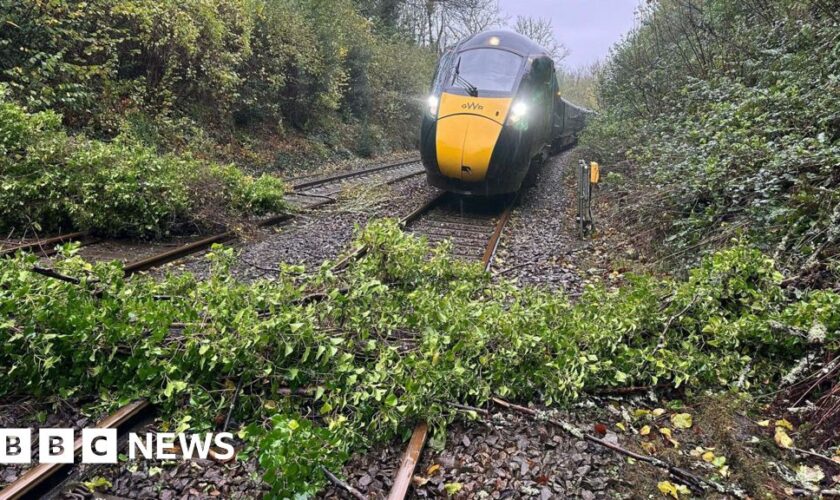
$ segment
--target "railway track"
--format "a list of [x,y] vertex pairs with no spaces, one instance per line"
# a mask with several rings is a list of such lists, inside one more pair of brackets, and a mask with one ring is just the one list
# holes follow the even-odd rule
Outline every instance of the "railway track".
[[[441,193],[399,221],[406,230],[418,235],[424,236],[432,243],[450,240],[456,256],[464,259],[480,261],[486,271],[490,270],[502,234],[509,220],[518,195],[499,199],[489,204]],[[409,489],[414,472],[425,444],[428,432],[427,422],[420,422],[415,425],[407,447],[403,454],[388,495],[388,500],[403,500]],[[344,267],[353,259],[360,258],[366,251],[365,247],[357,249],[334,266],[333,270],[339,270]]]
[[333,175],[324,177],[306,180],[292,184],[292,190],[287,197],[291,205],[297,208],[309,209],[335,202],[338,194],[349,187],[364,185],[388,185],[422,174],[424,170],[419,160],[415,158]]
[[[155,251],[153,244],[134,244],[113,240],[98,238],[86,232],[73,232],[41,240],[37,239],[6,248],[0,250],[0,256],[9,256],[21,252],[34,252],[45,258],[56,254],[58,245],[70,242],[78,242],[82,246],[102,246],[104,255],[135,254],[146,254],[139,258],[123,260],[126,277],[202,251],[216,243],[222,243],[236,239],[238,235],[235,231],[229,230],[209,236],[172,245],[162,251]],[[292,184],[292,189],[287,196],[290,205],[299,210],[313,209],[336,201],[335,196],[348,187],[363,185],[387,185],[422,174],[424,171],[417,158],[413,158],[302,181]],[[293,215],[283,214],[258,221],[256,227],[269,227],[291,219]]]
[[[516,197],[501,200],[489,205],[469,202],[442,192],[400,220],[401,225],[409,231],[426,237],[432,243],[450,240],[458,250],[456,256],[466,259],[480,260],[486,271],[490,269],[500,237],[509,219]],[[74,470],[73,464],[42,464],[33,467],[0,492],[0,500],[12,500],[51,497],[61,492]],[[426,441],[428,426],[424,421],[415,426],[408,446],[403,455],[388,497],[391,500],[402,500],[408,491],[415,468]],[[212,244],[235,238],[235,232],[228,231],[181,246],[125,265],[126,275],[152,268],[201,250]],[[117,429],[121,438],[143,422],[147,423],[154,418],[155,408],[142,399],[126,405],[101,421],[96,427]],[[389,183],[422,173],[408,171],[412,161],[397,165],[381,166],[369,169],[354,176],[345,174],[337,175],[338,180],[351,179],[368,179],[387,170],[391,173],[383,181]],[[49,251],[51,245],[88,238],[84,232],[61,236],[29,245],[15,247],[13,251]],[[333,269],[339,270],[366,252],[366,248],[358,248],[337,263]],[[331,183],[325,178],[306,182],[305,187],[323,188]],[[260,225],[267,226],[282,221],[284,216],[263,220]],[[76,454],[80,453],[82,444],[80,439],[73,444]]]
[[[410,231],[427,236],[430,242],[448,240],[452,241],[454,249],[463,247],[464,251],[455,254],[468,259],[479,258],[486,272],[490,270],[502,234],[510,218],[517,196],[510,197],[501,201],[501,207],[497,204],[486,206],[459,198],[445,195],[436,199],[426,212],[420,214],[411,221]],[[419,461],[428,433],[428,426],[426,422],[419,422],[415,427],[401,461],[388,496],[388,500],[403,500],[407,494],[416,466]]]

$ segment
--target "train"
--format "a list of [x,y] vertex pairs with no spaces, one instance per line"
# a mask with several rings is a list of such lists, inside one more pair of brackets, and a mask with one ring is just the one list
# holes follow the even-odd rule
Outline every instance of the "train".
[[593,112],[567,101],[560,95],[558,79],[553,59],[545,49],[522,35],[507,31],[491,30],[468,37],[445,51],[439,60],[422,120],[420,135],[420,151],[428,184],[457,194],[491,196],[517,192],[538,164],[550,155],[573,145]]

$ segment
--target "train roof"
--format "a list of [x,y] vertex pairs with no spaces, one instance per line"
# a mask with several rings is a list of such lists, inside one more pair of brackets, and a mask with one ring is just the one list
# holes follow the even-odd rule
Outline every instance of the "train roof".
[[580,111],[584,113],[595,114],[596,114],[594,110],[589,109],[575,103],[569,100],[562,97],[560,99],[567,105],[579,110]]
[[479,48],[496,47],[513,51],[525,56],[549,56],[548,51],[528,38],[520,34],[514,32],[503,30],[489,30],[474,35],[462,41],[455,47],[455,51]]

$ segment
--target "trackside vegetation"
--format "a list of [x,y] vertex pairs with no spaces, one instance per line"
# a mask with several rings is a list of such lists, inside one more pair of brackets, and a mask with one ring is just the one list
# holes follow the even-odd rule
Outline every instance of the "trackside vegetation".
[[840,242],[840,94],[837,81],[840,74],[840,26],[835,2],[820,0],[771,0],[686,2],[678,0],[663,0],[647,5],[640,26],[615,47],[599,78],[600,117],[592,123],[582,142],[609,164],[628,159],[638,187],[641,225],[658,225],[668,236],[672,247],[686,256],[699,255],[686,249],[719,247],[740,231],[775,257],[783,268],[798,272],[819,271],[837,274],[836,259]]
[[4,90],[0,86],[0,230],[5,232],[34,230],[38,231],[87,230],[101,234],[142,237],[157,237],[183,230],[211,227],[234,215],[276,212],[284,209],[284,185],[280,179],[264,174],[257,178],[250,177],[234,166],[198,160],[186,154],[160,154],[153,149],[121,136],[106,142],[68,133],[61,123],[61,117],[53,111],[30,113],[20,106],[7,100]]
[[415,44],[395,27],[395,20],[369,10],[371,2],[308,0],[169,0],[149,3],[130,0],[95,0],[83,2],[0,1],[0,145],[0,230],[17,234],[60,230],[90,230],[109,235],[155,237],[282,208],[282,184],[273,177],[288,177],[331,160],[345,160],[414,146],[422,99],[433,70],[435,53]]
[[114,405],[138,397],[150,397],[180,429],[213,430],[228,410],[238,385],[241,389],[233,415],[242,435],[254,441],[275,496],[316,492],[324,483],[320,465],[336,470],[349,453],[395,435],[401,424],[423,417],[439,429],[455,416],[451,402],[480,404],[494,394],[525,400],[569,404],[589,391],[622,386],[663,384],[688,391],[764,389],[813,349],[835,350],[840,342],[840,295],[826,291],[804,292],[794,297],[781,289],[782,276],[768,256],[735,241],[731,248],[708,256],[682,280],[638,276],[616,291],[591,286],[575,303],[558,294],[490,280],[480,267],[451,260],[445,247],[430,251],[425,241],[403,233],[393,220],[371,224],[359,234],[357,243],[370,246],[368,254],[338,274],[325,265],[306,276],[299,268],[285,267],[278,280],[238,283],[228,271],[233,251],[217,246],[210,256],[214,269],[206,281],[185,274],[158,280],[141,276],[125,280],[119,264],[89,264],[76,257],[69,246],[55,269],[82,280],[78,286],[31,273],[35,257],[22,254],[0,263],[0,394],[68,397],[95,393]]
[[0,80],[9,83],[13,98],[33,111],[53,110],[62,114],[65,124],[96,138],[111,138],[128,128],[149,145],[169,150],[185,148],[268,167],[284,159],[271,156],[260,143],[275,147],[294,137],[309,143],[312,155],[321,149],[368,154],[414,144],[413,129],[404,125],[420,117],[419,102],[433,72],[434,54],[419,47],[398,32],[393,21],[374,14],[365,14],[364,3],[350,0],[169,0],[150,2],[127,0],[93,0],[84,2],[0,2],[0,69]]

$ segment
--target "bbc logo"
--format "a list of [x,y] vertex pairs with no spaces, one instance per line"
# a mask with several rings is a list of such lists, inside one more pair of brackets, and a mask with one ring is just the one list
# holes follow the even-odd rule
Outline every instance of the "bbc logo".
[[[179,450],[182,460],[205,459],[212,455],[216,460],[225,461],[235,457],[234,437],[230,432],[198,434],[191,434],[164,432],[139,434],[129,432],[127,442],[127,455],[130,460],[142,458],[146,459],[169,460],[179,457],[174,451]],[[43,428],[38,430],[38,459],[40,463],[51,464],[73,464],[76,452],[75,434],[73,429],[55,428]],[[118,435],[116,429],[84,428],[81,433],[81,455],[82,463],[91,464],[116,464],[118,460]],[[27,464],[32,462],[32,430],[24,428],[0,429],[0,464]]]
[[[38,430],[38,462],[48,464],[74,464],[75,453],[74,430],[69,428],[43,428]],[[117,463],[118,436],[116,429],[106,429],[91,428],[82,430],[82,462],[94,464],[109,464]],[[30,428],[8,428],[0,430],[0,464],[28,464],[32,462],[32,433]]]

